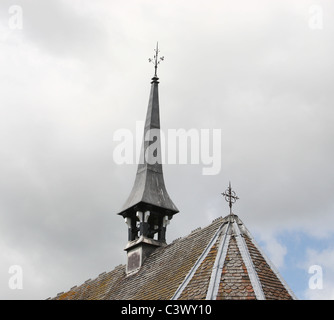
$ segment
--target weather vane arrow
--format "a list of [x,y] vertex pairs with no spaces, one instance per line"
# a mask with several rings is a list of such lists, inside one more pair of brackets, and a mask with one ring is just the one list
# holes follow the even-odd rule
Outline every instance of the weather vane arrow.
[[158,43],[157,41],[156,49],[154,49],[155,53],[154,57],[152,58],[154,59],[150,58],[148,60],[154,64],[155,72],[154,77],[157,77],[157,70],[158,66],[162,60],[163,62],[164,60],[164,56],[160,57],[159,58],[159,53],[160,51],[158,47]]

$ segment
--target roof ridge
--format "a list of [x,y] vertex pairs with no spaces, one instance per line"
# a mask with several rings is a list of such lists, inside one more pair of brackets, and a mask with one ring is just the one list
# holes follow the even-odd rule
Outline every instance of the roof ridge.
[[292,299],[297,300],[299,299],[297,297],[291,289],[290,287],[285,280],[281,275],[278,269],[272,262],[271,260],[259,245],[253,236],[249,233],[249,235],[247,235],[249,239],[260,254],[269,267],[283,286],[287,291],[292,298]]
[[243,230],[240,229],[239,225],[241,221],[240,218],[238,222],[234,220],[232,224],[232,225],[234,229],[236,242],[243,261],[247,270],[248,275],[257,299],[260,300],[266,300],[260,280],[257,273],[252,259],[250,255],[249,250],[245,242],[243,235]]
[[190,236],[199,231],[203,231],[207,228],[211,227],[214,223],[216,223],[221,220],[223,221],[226,217],[219,216],[211,221],[211,223],[203,227],[200,226],[192,230],[191,231],[191,232],[186,235],[176,238],[170,243],[168,245],[174,244],[176,242],[182,239],[185,239]]
[[[171,299],[172,300],[177,300],[181,295],[183,291],[191,280],[199,267],[204,260],[207,256],[211,249],[219,238],[225,225],[225,221],[223,219],[222,222],[213,235],[193,266],[183,280],[175,292]],[[200,230],[203,231],[207,228],[213,225],[215,223],[211,223],[211,224]],[[216,219],[215,222],[216,222],[221,219]],[[192,235],[193,233],[189,234]]]
[[214,264],[212,270],[208,287],[207,291],[206,300],[216,300],[217,295],[219,287],[221,275],[223,268],[228,249],[231,235],[230,236],[230,231],[231,221],[227,221],[225,225],[226,227],[222,229],[222,236],[219,241],[217,253]]
[[[75,285],[70,288],[70,289],[65,292],[64,291],[62,292],[57,293],[56,297],[58,297],[65,293],[72,291],[75,289],[79,289],[79,288],[88,284],[89,283],[94,282],[106,275],[123,267],[125,267],[125,264],[120,264],[116,266],[111,270],[107,272],[108,271],[105,271],[101,273],[96,277],[92,278],[90,278],[79,285]],[[53,299],[50,297],[46,300],[51,299]]]

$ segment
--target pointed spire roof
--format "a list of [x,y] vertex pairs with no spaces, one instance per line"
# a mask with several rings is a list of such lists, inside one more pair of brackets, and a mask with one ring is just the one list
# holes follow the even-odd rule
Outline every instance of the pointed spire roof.
[[157,45],[154,58],[149,61],[154,63],[155,68],[155,72],[151,82],[151,87],[145,124],[140,159],[134,184],[131,192],[127,200],[118,214],[123,215],[125,218],[137,210],[149,210],[158,211],[162,215],[166,215],[170,217],[179,211],[168,195],[165,185],[161,160],[160,119],[159,103],[158,84],[157,70],[158,64],[164,59],[158,57],[159,50]]
[[[243,299],[269,300],[272,299],[297,299],[293,293],[270,260],[263,252],[254,239],[239,217],[232,213],[225,217],[202,253],[174,294],[172,299],[204,299],[208,300]],[[201,297],[194,296],[193,292],[196,292],[196,287],[201,279],[205,276],[201,270],[209,268],[210,272],[208,281]]]

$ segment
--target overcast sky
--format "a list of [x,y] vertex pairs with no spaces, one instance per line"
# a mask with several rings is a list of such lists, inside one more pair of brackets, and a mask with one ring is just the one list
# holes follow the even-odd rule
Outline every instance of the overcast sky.
[[[180,212],[173,219],[167,229],[167,241],[186,235],[196,228],[208,225],[214,218],[229,214],[228,205],[221,196],[230,181],[240,200],[234,205],[234,211],[242,220],[300,299],[334,299],[334,170],[334,88],[334,2],[329,0],[291,0],[161,1],[15,0],[1,0],[0,8],[0,299],[46,299],[126,262],[124,248],[127,241],[127,228],[122,218],[116,215],[129,195],[135,178],[136,164],[115,164],[112,154],[118,142],[113,141],[114,133],[121,128],[135,132],[136,121],[144,121],[154,68],[148,61],[158,40],[165,61],[159,66],[161,129],[221,129],[221,171],[215,175],[202,175],[203,164],[164,164],[164,173],[167,190]],[[309,267],[319,265],[323,272],[323,289],[309,289]],[[10,267],[20,265],[23,273],[23,289],[11,289],[9,283],[11,278]]]

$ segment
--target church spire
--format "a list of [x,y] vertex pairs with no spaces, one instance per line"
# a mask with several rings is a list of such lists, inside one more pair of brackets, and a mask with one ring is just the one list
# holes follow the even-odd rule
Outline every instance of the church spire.
[[173,215],[179,212],[167,193],[164,181],[161,159],[160,130],[160,124],[159,105],[157,68],[159,63],[164,57],[158,58],[159,50],[157,45],[155,52],[154,60],[150,59],[150,62],[154,61],[155,72],[151,82],[151,87],[143,137],[140,159],[134,184],[131,192],[127,200],[121,210],[118,214],[123,216],[128,226],[128,244],[126,249],[128,252],[128,268],[132,263],[129,258],[130,248],[137,247],[139,242],[156,246],[160,246],[166,244],[166,228]]

